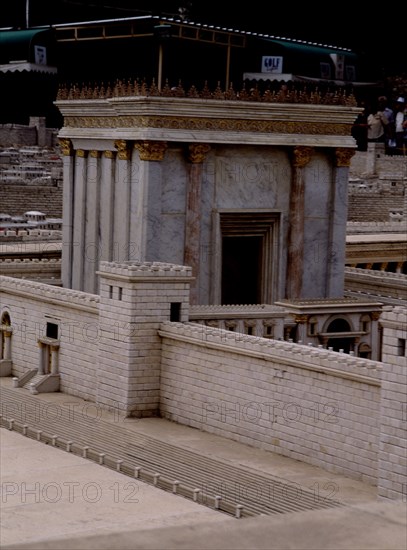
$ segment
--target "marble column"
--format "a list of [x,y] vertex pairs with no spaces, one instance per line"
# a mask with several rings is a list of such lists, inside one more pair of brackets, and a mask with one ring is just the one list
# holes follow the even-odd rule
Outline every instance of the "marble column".
[[116,140],[113,145],[118,150],[116,164],[115,176],[114,197],[113,238],[112,261],[119,262],[128,260],[129,252],[130,220],[131,159],[132,151],[130,142],[125,140]]
[[99,265],[99,214],[100,172],[100,152],[92,149],[88,155],[87,172],[86,200],[85,221],[84,279],[83,288],[85,292],[93,293],[97,293],[98,288],[96,272]]
[[131,209],[131,241],[133,254],[142,261],[160,261],[161,230],[162,172],[162,163],[168,146],[166,142],[157,141],[140,141],[133,144],[139,155],[139,160],[137,176],[132,184]]
[[307,326],[308,316],[306,315],[296,315],[295,317],[295,321],[297,325],[296,343],[297,342],[301,342],[306,345],[307,339]]
[[38,374],[40,375],[44,375],[45,373],[45,366],[47,363],[47,347],[44,343],[40,342],[38,342],[39,350],[39,359]]
[[3,331],[4,345],[4,355],[1,359],[7,360],[11,360],[11,338],[12,334],[11,330],[5,330]]
[[59,352],[59,346],[52,346],[51,344],[50,348],[51,358],[51,374],[58,374],[59,366],[58,362]]
[[302,284],[304,273],[303,267],[304,259],[304,214],[305,178],[304,171],[311,158],[313,148],[301,146],[294,148],[292,162],[293,166],[293,170],[290,195],[290,212],[287,262],[286,298],[295,300],[301,298]]
[[403,263],[404,263],[402,260],[401,262],[397,262],[396,271],[396,273],[402,273],[403,267]]
[[351,159],[355,153],[355,149],[345,148],[337,148],[335,151],[335,166],[331,190],[330,205],[330,213],[328,261],[325,298],[342,298],[344,293],[344,274],[346,255],[346,229],[348,209],[348,176]]
[[115,160],[116,152],[108,150],[103,152],[101,159],[100,192],[100,196],[99,239],[99,257],[100,261],[112,261],[114,202],[115,196],[114,192],[115,178]]
[[83,290],[84,276],[85,240],[86,206],[87,167],[87,151],[80,149],[76,150],[75,165],[74,187],[73,238],[72,271],[72,288],[76,290]]
[[185,234],[184,264],[192,268],[192,274],[195,280],[191,282],[190,293],[190,301],[191,305],[199,304],[200,247],[201,215],[201,190],[203,171],[203,163],[211,146],[204,144],[190,144],[188,159],[190,161],[189,170],[189,174],[187,186]]
[[72,271],[73,249],[73,224],[74,202],[74,173],[73,150],[71,139],[59,139],[59,143],[63,157],[63,216],[62,239],[62,267],[61,272],[62,282],[62,286],[66,288],[71,288],[72,284]]
[[375,361],[380,361],[380,339],[379,326],[379,322],[381,315],[381,311],[374,311],[370,314],[372,320],[370,330],[371,359]]

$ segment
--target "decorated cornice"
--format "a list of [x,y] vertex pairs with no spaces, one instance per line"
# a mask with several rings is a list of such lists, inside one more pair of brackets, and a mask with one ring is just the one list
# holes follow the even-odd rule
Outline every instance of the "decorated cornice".
[[165,142],[157,141],[141,141],[139,142],[135,142],[134,146],[139,152],[140,160],[147,161],[163,161],[165,153],[169,145]]
[[59,134],[61,138],[80,139],[124,140],[132,142],[154,141],[203,144],[228,143],[340,148],[356,148],[356,144],[350,132],[359,109],[351,105],[320,103],[311,103],[246,100],[184,97],[176,96],[167,97],[138,95],[92,99],[60,100],[55,103],[64,118],[64,124]]
[[182,130],[203,130],[216,131],[266,133],[323,135],[346,136],[350,133],[350,124],[324,122],[259,120],[255,120],[197,117],[174,117],[162,115],[158,116],[129,116],[66,116],[64,125],[68,128],[110,129],[123,128],[148,128]]

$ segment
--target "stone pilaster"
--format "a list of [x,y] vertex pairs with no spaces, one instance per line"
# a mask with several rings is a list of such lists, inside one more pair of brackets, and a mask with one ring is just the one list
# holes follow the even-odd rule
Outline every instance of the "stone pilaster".
[[87,151],[80,149],[76,151],[75,161],[74,188],[73,236],[72,273],[72,282],[71,287],[76,290],[83,290],[84,274],[85,242],[86,206],[87,167]]
[[88,156],[87,171],[86,200],[85,225],[84,274],[84,278],[83,291],[91,293],[97,293],[98,287],[96,273],[96,268],[99,263],[99,228],[100,188],[101,167],[100,164],[100,151],[91,150]]
[[326,298],[339,298],[343,297],[344,289],[344,277],[346,242],[346,227],[348,208],[348,176],[351,159],[355,153],[355,149],[345,148],[337,148],[335,151],[335,162],[331,187],[330,206],[329,239],[328,262],[327,271],[326,294]]
[[130,204],[131,182],[131,166],[132,150],[130,142],[123,140],[117,140],[114,144],[118,151],[117,155],[115,177],[114,200],[113,233],[113,254],[112,261],[120,262],[128,260],[128,255],[130,243]]
[[292,160],[293,170],[290,197],[290,209],[287,266],[286,298],[291,299],[297,299],[301,297],[303,273],[304,249],[304,206],[305,184],[304,171],[311,158],[313,147],[294,147]]
[[74,205],[73,199],[74,195],[74,168],[73,149],[71,140],[67,139],[60,139],[59,143],[63,157],[63,216],[62,239],[62,266],[61,270],[62,282],[63,287],[71,288],[72,284],[73,239]]
[[189,176],[187,184],[186,218],[185,231],[185,241],[184,264],[192,268],[192,273],[195,278],[191,285],[191,305],[199,304],[199,284],[200,262],[200,249],[201,209],[201,190],[203,171],[203,163],[211,146],[204,144],[190,144],[188,158],[190,162],[189,169]]
[[113,257],[113,222],[114,216],[115,186],[116,160],[116,151],[107,150],[103,152],[100,160],[101,164],[100,189],[100,215],[99,230],[100,234],[99,255],[100,261],[111,261]]
[[130,219],[131,233],[130,237],[132,257],[142,261],[155,261],[160,259],[161,227],[162,223],[161,214],[163,161],[167,147],[167,142],[140,141],[133,144],[139,155],[133,155],[131,195],[130,199],[131,209]]

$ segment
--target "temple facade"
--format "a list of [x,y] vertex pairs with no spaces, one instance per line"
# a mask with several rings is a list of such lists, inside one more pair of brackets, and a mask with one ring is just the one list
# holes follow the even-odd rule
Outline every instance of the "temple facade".
[[97,269],[100,261],[160,261],[192,266],[193,278],[191,304],[238,304],[273,303],[282,299],[335,299],[343,297],[348,169],[356,145],[349,131],[357,112],[352,96],[280,92],[274,95],[224,92],[209,93],[145,90],[117,86],[113,90],[87,90],[62,91],[56,104],[65,118],[59,135],[64,157],[64,245],[62,277],[64,287],[98,293]]

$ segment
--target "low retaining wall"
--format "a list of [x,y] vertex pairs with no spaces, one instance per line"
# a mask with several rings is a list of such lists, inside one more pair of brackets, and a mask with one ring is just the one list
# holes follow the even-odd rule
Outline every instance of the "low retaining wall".
[[164,323],[159,331],[162,338],[161,391],[161,412],[166,418],[318,466],[373,484],[377,483],[377,460],[379,441],[381,364],[317,348],[232,333],[203,326]]

